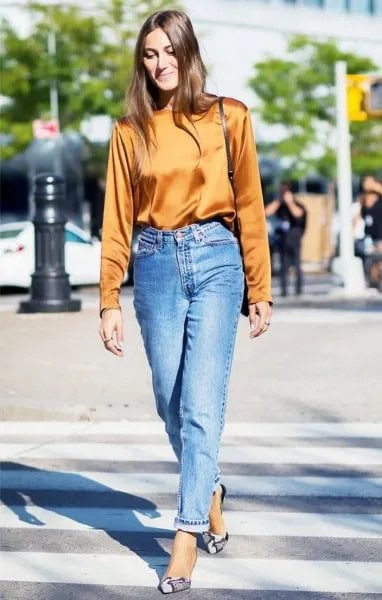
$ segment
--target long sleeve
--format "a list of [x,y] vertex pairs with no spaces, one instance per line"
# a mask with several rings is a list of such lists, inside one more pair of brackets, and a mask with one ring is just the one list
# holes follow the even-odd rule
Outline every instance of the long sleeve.
[[244,267],[248,289],[248,297],[249,303],[264,301],[272,302],[271,293],[271,275],[270,256],[267,230],[256,149],[250,114],[246,106],[242,105],[242,110],[237,114],[237,122],[228,125],[231,132],[236,201],[241,244],[243,255]]
[[100,290],[100,311],[105,308],[120,308],[119,299],[120,288],[129,263],[132,233],[133,215],[133,200],[128,158],[127,143],[125,138],[126,132],[123,138],[118,124],[115,124],[111,136],[106,181],[105,198],[102,231]]

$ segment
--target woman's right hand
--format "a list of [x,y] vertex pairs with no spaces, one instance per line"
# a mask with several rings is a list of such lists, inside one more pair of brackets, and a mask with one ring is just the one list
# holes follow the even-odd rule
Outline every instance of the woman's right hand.
[[122,357],[123,355],[123,330],[122,313],[120,309],[108,309],[103,312],[99,331],[101,338],[104,343],[105,349],[109,351],[117,356]]

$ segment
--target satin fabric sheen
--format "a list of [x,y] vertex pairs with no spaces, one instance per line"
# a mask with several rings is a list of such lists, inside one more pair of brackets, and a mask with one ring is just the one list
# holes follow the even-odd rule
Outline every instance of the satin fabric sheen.
[[[227,172],[227,160],[222,127],[217,102],[202,116],[194,116],[192,124],[183,118],[187,131],[176,126],[172,110],[155,110],[153,118],[157,143],[151,161],[144,166],[142,179],[135,185],[132,180],[132,169],[134,158],[135,134],[127,120],[121,120],[115,123],[111,135],[106,183],[102,236],[100,291],[100,310],[107,308],[120,308],[119,299],[120,287],[129,262],[133,224],[147,225],[163,230],[172,230],[215,217],[223,219],[232,230],[235,213],[235,203]],[[238,218],[249,302],[271,301],[271,272],[268,239],[257,156],[250,113],[246,106],[237,100],[224,98],[224,106],[229,134],[234,173]]]

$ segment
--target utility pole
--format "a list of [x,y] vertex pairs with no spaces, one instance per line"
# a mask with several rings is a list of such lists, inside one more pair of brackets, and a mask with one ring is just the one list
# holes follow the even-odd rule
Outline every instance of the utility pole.
[[[50,81],[50,108],[51,118],[57,120],[59,123],[59,114],[58,93],[57,82],[55,79]],[[55,62],[56,54],[56,36],[55,32],[52,28],[48,33],[48,54]]]
[[[64,175],[63,170],[63,164],[62,155],[63,151],[62,144],[62,139],[59,122],[59,110],[58,87],[57,81],[55,78],[50,80],[49,84],[50,100],[50,118],[57,123],[58,131],[58,135],[55,144],[53,163],[53,169],[54,173]],[[52,7],[50,7],[49,16],[50,28],[48,32],[47,38],[48,54],[54,64],[56,61],[56,34],[54,26],[54,21],[52,17]]]
[[352,217],[352,189],[350,143],[349,124],[347,112],[346,89],[346,62],[338,61],[335,65],[336,95],[337,141],[337,183],[340,224],[340,256],[335,262],[334,268],[339,272],[343,282],[345,296],[358,295],[365,292],[365,283],[362,260],[354,255],[354,241]]

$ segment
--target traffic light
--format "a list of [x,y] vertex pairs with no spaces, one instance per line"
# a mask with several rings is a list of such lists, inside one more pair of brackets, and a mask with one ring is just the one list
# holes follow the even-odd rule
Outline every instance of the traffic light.
[[382,118],[382,78],[380,75],[360,74],[347,75],[347,95],[348,117],[349,121],[363,121],[369,119]]
[[369,84],[369,89],[365,92],[364,102],[365,110],[368,116],[372,117],[382,117],[382,77],[370,77]]

